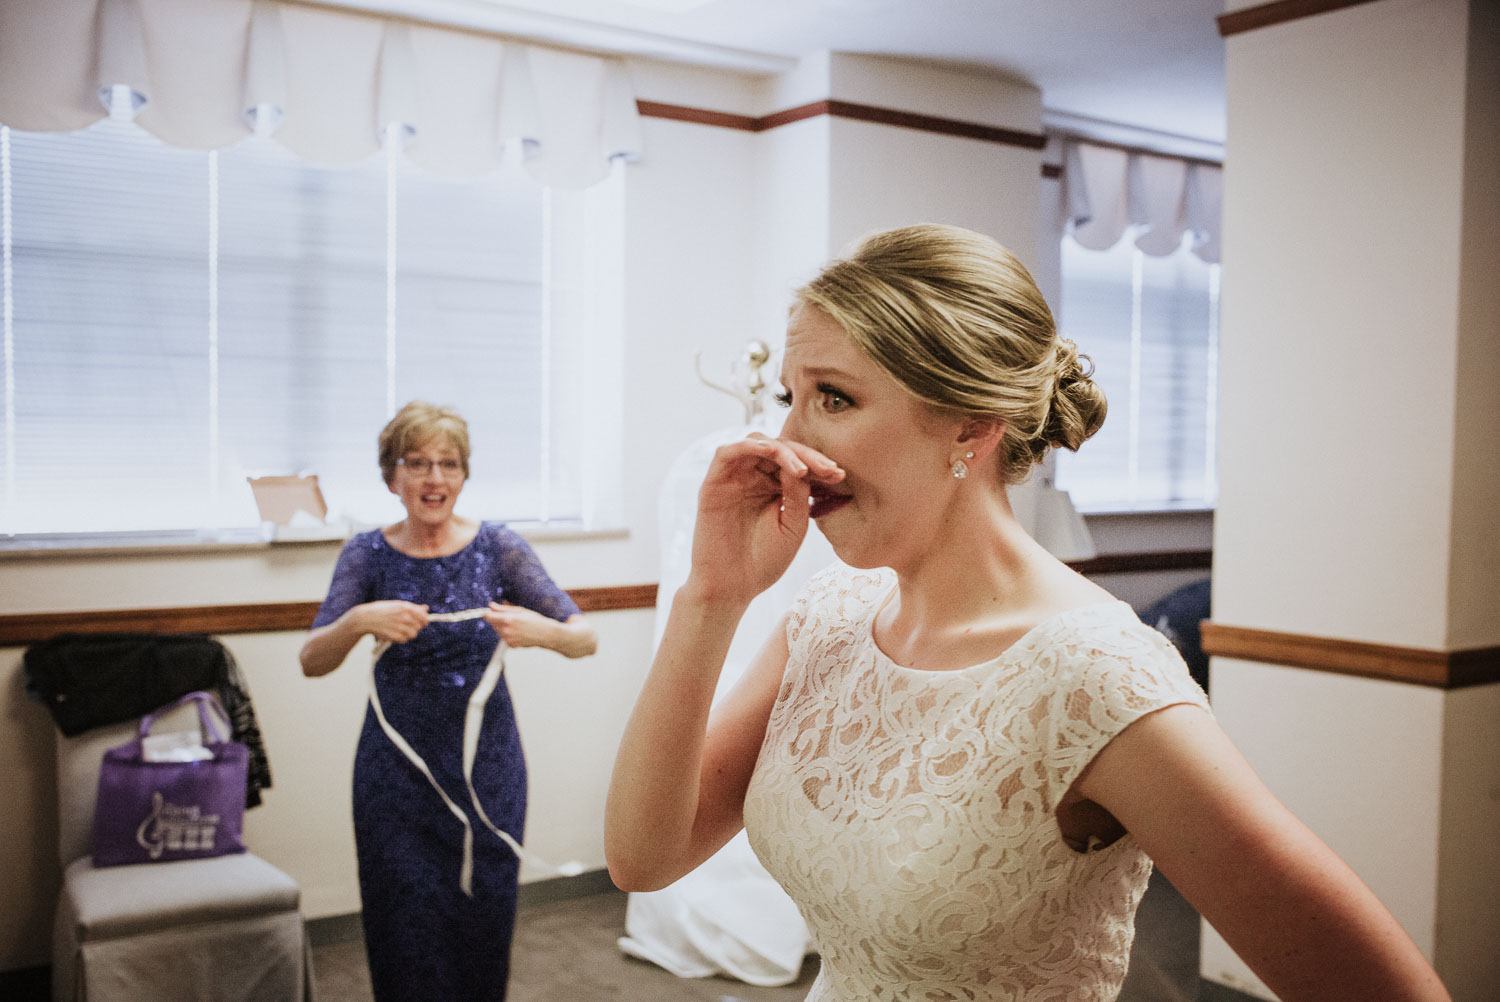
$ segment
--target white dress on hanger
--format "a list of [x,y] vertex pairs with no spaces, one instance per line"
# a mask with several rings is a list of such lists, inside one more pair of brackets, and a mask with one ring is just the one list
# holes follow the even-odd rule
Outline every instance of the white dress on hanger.
[[[681,977],[695,978],[722,974],[759,986],[785,985],[797,980],[804,957],[813,949],[807,927],[794,902],[760,864],[742,832],[699,867],[662,890],[629,895],[625,935],[618,942],[623,953],[654,963]],[[699,488],[716,449],[756,431],[775,437],[785,415],[780,411],[758,414],[747,424],[719,430],[692,443],[670,466],[658,500],[662,559],[653,647],[660,643],[673,595],[687,579]],[[731,689],[811,576],[837,560],[822,533],[811,528],[794,561],[779,581],[750,604],[734,636],[715,694],[716,703]]]

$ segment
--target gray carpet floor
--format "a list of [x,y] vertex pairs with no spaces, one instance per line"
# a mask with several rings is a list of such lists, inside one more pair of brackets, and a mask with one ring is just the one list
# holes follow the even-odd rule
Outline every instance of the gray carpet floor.
[[[759,988],[725,978],[682,980],[654,966],[622,955],[616,944],[624,929],[626,895],[612,889],[566,900],[524,903],[518,916],[509,1002],[802,1002],[816,974],[818,961],[810,956],[795,984],[777,988]],[[1250,997],[1198,979],[1199,922],[1196,912],[1159,873],[1153,877],[1137,917],[1137,934],[1129,974],[1118,1002],[1246,1002]],[[371,1002],[363,943],[355,937],[314,947],[313,958],[319,1002]]]

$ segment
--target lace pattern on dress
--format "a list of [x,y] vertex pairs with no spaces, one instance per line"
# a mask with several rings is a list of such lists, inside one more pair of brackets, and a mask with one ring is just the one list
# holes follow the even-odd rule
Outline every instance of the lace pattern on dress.
[[1087,606],[1046,619],[997,659],[957,671],[930,672],[899,667],[877,649],[871,630],[875,612],[894,583],[894,574],[837,568],[816,577],[795,604],[788,622],[789,661],[746,798],[745,821],[752,845],[765,866],[797,901],[818,944],[824,963],[809,1000],[1027,1000],[1031,1002],[1102,1002],[1116,998],[1128,959],[1135,911],[1152,866],[1129,835],[1098,851],[1075,853],[1063,840],[1052,811],[1079,773],[1108,741],[1141,715],[1176,703],[1208,704],[1173,648],[1118,601]]

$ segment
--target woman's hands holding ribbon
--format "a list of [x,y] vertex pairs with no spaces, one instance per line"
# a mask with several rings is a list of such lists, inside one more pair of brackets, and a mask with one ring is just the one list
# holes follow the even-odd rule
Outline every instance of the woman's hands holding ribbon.
[[359,632],[372,634],[377,642],[392,643],[405,643],[411,640],[429,623],[428,606],[393,599],[376,601],[360,605],[350,611],[358,616],[357,628]]
[[555,648],[561,623],[524,607],[491,601],[484,615],[485,619],[507,645],[513,648],[536,646]]

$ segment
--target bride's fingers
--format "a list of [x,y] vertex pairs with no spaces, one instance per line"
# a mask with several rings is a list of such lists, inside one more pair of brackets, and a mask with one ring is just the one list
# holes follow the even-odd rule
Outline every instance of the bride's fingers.
[[844,479],[845,471],[832,459],[818,450],[799,442],[786,438],[770,439],[758,433],[753,433],[745,440],[773,444],[786,452],[777,451],[777,460],[784,469],[788,469],[799,477],[805,477],[825,483],[838,483]]
[[752,492],[759,498],[762,490],[769,496],[780,495],[783,508],[795,511],[794,520],[800,522],[813,482],[832,484],[843,480],[845,473],[833,460],[809,446],[786,439],[771,439],[757,432],[739,441],[719,448],[705,487],[712,481],[723,487],[736,482],[744,484],[743,478],[753,475],[761,486]]
[[726,460],[732,461],[738,454],[757,459],[757,469],[767,472],[765,462],[774,463],[774,470],[778,476],[804,477],[809,474],[809,466],[800,455],[783,440],[767,438],[757,433],[729,446],[721,447],[720,452]]
[[830,458],[817,450],[798,442],[788,439],[777,439],[791,450],[809,470],[811,476],[823,482],[836,483],[844,478],[845,472]]
[[757,431],[748,435],[746,441],[774,442],[786,448],[807,471],[807,475],[824,482],[835,483],[843,479],[845,473],[834,460],[814,448],[791,439],[784,438],[770,439]]

